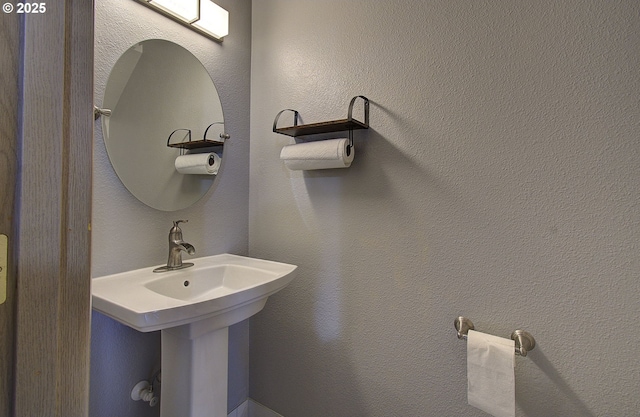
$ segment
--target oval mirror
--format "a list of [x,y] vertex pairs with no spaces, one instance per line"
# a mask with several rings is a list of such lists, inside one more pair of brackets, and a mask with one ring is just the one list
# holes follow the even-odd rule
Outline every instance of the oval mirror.
[[118,59],[109,76],[105,90],[103,108],[111,111],[109,116],[102,115],[103,136],[109,159],[117,175],[127,189],[143,203],[158,210],[171,211],[187,208],[203,197],[214,183],[221,164],[224,138],[224,121],[221,103],[213,81],[200,61],[185,48],[165,40],[154,39],[141,42],[131,47]]

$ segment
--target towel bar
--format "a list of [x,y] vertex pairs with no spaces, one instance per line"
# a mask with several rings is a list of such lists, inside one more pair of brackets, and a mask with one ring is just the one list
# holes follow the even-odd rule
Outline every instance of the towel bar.
[[[516,330],[511,334],[511,338],[515,343],[515,354],[521,356],[526,357],[527,353],[535,348],[535,339],[529,332],[522,330]],[[475,330],[473,323],[467,317],[460,316],[455,319],[454,325],[457,331],[458,340],[459,339],[467,340],[468,330]]]

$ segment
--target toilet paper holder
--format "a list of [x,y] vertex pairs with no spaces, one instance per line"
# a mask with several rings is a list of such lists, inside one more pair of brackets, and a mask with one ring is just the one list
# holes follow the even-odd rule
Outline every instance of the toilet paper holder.
[[[534,337],[529,332],[517,329],[511,334],[511,338],[515,343],[515,354],[521,356],[526,357],[528,352],[534,349],[536,344]],[[467,340],[468,330],[476,330],[471,320],[463,316],[460,316],[455,319],[454,323],[457,333],[458,339]]]

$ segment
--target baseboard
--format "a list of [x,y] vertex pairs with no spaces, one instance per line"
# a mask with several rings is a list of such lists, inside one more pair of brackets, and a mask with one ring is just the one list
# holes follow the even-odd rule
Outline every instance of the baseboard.
[[283,417],[283,416],[255,401],[249,398],[243,403],[230,413],[229,412],[228,417]]

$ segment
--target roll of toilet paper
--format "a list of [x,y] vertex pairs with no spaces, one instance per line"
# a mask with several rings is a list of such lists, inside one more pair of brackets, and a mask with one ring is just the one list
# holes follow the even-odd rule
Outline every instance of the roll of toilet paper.
[[496,417],[515,417],[515,411],[515,341],[471,330],[468,333],[467,348],[468,403]]
[[349,140],[345,138],[335,139],[303,143],[284,146],[281,152],[280,157],[288,168],[292,170],[310,170],[340,168],[346,168],[350,166],[354,158],[354,147],[349,145]]
[[217,175],[221,161],[220,157],[215,153],[210,153],[188,154],[177,157],[175,161],[175,167],[178,172],[182,174],[209,175]]

